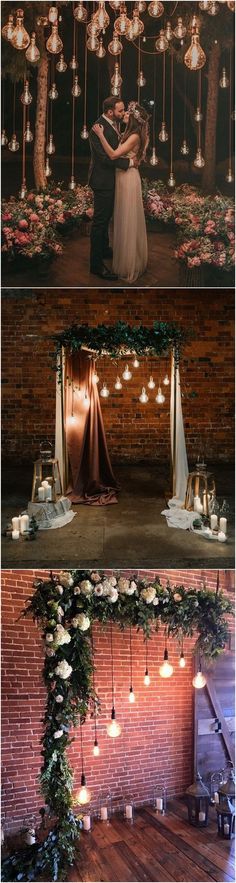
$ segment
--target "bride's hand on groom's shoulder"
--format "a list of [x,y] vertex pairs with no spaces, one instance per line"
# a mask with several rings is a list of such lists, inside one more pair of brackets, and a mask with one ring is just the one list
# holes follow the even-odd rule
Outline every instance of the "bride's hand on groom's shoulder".
[[103,126],[97,123],[95,123],[92,128],[93,132],[99,137],[103,134]]

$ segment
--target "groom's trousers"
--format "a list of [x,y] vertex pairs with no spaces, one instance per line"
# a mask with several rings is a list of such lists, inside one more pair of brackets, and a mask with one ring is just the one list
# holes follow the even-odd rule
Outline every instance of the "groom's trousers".
[[94,190],[94,214],[91,232],[91,247],[90,268],[92,272],[101,271],[103,266],[103,258],[109,246],[109,223],[113,213],[114,205],[114,189],[110,190]]

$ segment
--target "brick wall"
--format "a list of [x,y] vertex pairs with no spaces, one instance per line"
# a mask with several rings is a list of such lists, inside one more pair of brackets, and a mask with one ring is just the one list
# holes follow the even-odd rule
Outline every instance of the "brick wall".
[[[200,452],[210,461],[215,459],[228,460],[233,459],[233,434],[232,429],[233,395],[234,297],[233,291],[194,290],[184,291],[165,290],[123,291],[100,291],[40,290],[34,291],[4,291],[2,299],[3,397],[2,402],[3,437],[3,457],[18,462],[34,458],[38,452],[40,440],[46,436],[54,441],[55,399],[55,377],[50,368],[51,335],[64,329],[74,322],[86,322],[92,326],[102,322],[109,324],[117,322],[120,318],[134,324],[152,325],[153,320],[176,321],[185,328],[194,330],[195,337],[184,349],[181,367],[184,418],[189,459],[193,461]],[[166,361],[142,360],[140,370],[133,369],[133,380],[124,384],[121,393],[114,392],[108,400],[101,400],[109,449],[113,461],[158,459],[163,462],[169,457],[169,387],[166,393],[166,402],[161,408],[156,405],[153,392],[147,406],[141,406],[138,400],[142,387],[152,372],[157,385],[166,372]],[[109,360],[102,360],[99,369],[100,378],[107,381],[111,390],[114,385],[117,370]]]
[[[174,666],[174,676],[166,683],[157,672],[163,658],[163,636],[162,631],[149,642],[149,669],[152,683],[149,688],[144,688],[145,656],[143,636],[133,630],[134,688],[137,700],[134,707],[128,703],[129,684],[129,644],[127,632],[122,633],[114,626],[115,689],[117,717],[123,726],[122,736],[114,743],[106,734],[106,725],[111,712],[109,633],[98,624],[94,628],[94,643],[96,651],[96,688],[101,700],[101,715],[99,722],[100,757],[95,759],[92,753],[94,734],[93,723],[89,719],[84,728],[84,749],[87,780],[95,799],[102,790],[111,787],[112,793],[117,796],[129,790],[142,800],[152,793],[154,783],[166,781],[169,794],[181,793],[190,782],[192,777],[193,703],[191,641],[186,641],[185,650],[187,661],[186,669],[182,671],[178,668],[178,644],[173,638],[169,643],[170,656]],[[43,648],[40,631],[31,619],[18,619],[32,591],[33,580],[36,576],[47,577],[48,571],[3,571],[2,588],[3,631],[2,650],[2,771],[3,794],[2,805],[4,827],[10,831],[18,830],[25,817],[29,816],[43,804],[36,782],[40,767],[40,743],[45,696],[41,673],[43,662]],[[165,570],[157,572],[165,583],[168,578],[172,584],[200,587],[205,577],[212,590],[216,587],[216,571],[184,571]],[[80,746],[78,731],[69,755],[75,772],[75,787],[80,785]],[[227,590],[232,584],[232,573],[222,571],[220,577],[221,587]],[[155,572],[149,570],[148,577],[152,578]]]

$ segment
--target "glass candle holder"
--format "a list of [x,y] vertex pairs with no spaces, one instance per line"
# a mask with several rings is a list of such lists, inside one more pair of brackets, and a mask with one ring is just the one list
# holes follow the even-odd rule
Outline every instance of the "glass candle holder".
[[166,790],[165,786],[157,785],[156,784],[154,791],[154,808],[157,813],[160,813],[164,815],[166,812],[166,807],[167,801]]
[[216,771],[211,775],[210,784],[210,791],[211,805],[216,806],[219,804],[219,789],[220,787],[223,783],[223,771]]
[[84,833],[89,834],[92,829],[93,822],[93,818],[92,809],[89,803],[86,807],[80,814],[82,822],[82,829]]
[[133,824],[134,820],[134,800],[133,796],[128,794],[124,796],[123,801],[123,813],[125,822],[129,824]]
[[104,794],[103,794],[99,797],[98,816],[99,820],[104,823],[109,824],[111,819],[112,809],[111,792],[110,794],[110,791]]

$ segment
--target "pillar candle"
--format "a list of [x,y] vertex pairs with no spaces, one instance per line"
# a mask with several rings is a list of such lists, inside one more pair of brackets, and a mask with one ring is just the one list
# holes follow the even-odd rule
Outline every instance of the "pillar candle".
[[133,811],[132,805],[127,804],[125,808],[125,815],[127,819],[132,819]]
[[42,485],[40,485],[46,489],[48,486],[48,480],[44,479],[46,480],[42,481]]
[[27,514],[20,516],[20,529],[21,535],[29,529],[29,517]]
[[199,496],[195,496],[197,497],[194,497],[194,511],[195,511],[200,514],[203,512],[203,506],[202,504]]
[[213,514],[212,514],[210,519],[211,529],[213,530],[217,528],[218,524],[218,519],[217,515]]
[[108,817],[108,811],[106,806],[102,806],[101,809],[101,820],[106,821]]
[[221,517],[220,520],[220,531],[221,531],[226,534],[227,532],[227,519],[225,517]]
[[207,504],[208,496],[205,490],[203,493],[203,512],[206,516],[207,515],[208,507],[208,502]]
[[221,542],[226,542],[226,534],[222,531],[220,530],[218,533],[218,541]]
[[214,798],[215,804],[219,804],[219,794],[217,790],[214,794]]
[[162,812],[163,808],[163,799],[161,798],[157,798],[155,802],[156,808],[157,810],[161,810]]
[[19,530],[14,529],[12,532],[12,539],[14,540],[18,540],[20,535]]
[[45,501],[45,489],[42,485],[40,488],[39,486],[38,493],[38,499],[41,501]]
[[13,532],[14,530],[19,531],[20,527],[20,518],[18,517],[13,517],[12,520],[12,526]]
[[52,499],[52,489],[51,485],[47,485],[47,487],[45,489],[45,497],[46,501],[51,501]]
[[85,831],[89,831],[91,828],[91,819],[90,815],[84,815],[83,818],[83,827]]
[[224,823],[224,834],[228,835],[229,833],[230,828],[228,823]]
[[206,817],[206,816],[205,812],[201,811],[199,813],[199,821],[205,821]]

